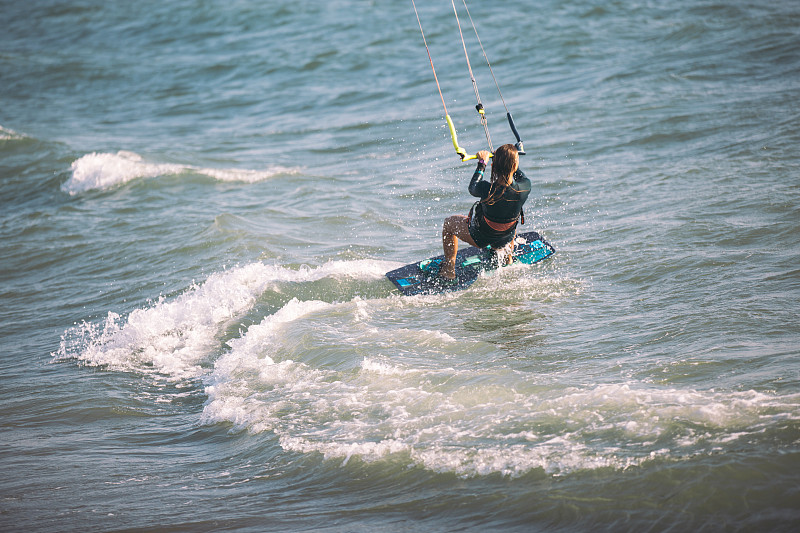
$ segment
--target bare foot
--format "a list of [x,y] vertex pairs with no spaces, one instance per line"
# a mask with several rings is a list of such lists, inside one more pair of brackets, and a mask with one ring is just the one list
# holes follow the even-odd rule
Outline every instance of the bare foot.
[[447,280],[454,280],[456,276],[455,273],[455,263],[448,263],[442,262],[440,268],[439,272],[439,276]]

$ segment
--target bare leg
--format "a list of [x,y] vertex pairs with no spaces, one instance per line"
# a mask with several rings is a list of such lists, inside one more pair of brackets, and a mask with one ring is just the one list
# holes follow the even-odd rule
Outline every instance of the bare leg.
[[442,234],[443,250],[445,257],[440,269],[440,276],[449,279],[455,279],[455,261],[458,249],[458,238],[473,246],[477,246],[473,240],[469,233],[469,221],[468,217],[461,215],[454,215],[445,219],[442,230]]

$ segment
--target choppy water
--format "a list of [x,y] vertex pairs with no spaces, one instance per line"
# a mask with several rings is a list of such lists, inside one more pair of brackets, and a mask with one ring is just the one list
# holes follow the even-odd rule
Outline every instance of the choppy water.
[[[0,405],[0,529],[7,531],[375,531],[795,531],[800,524],[800,171],[800,4],[785,2],[470,1],[470,10],[529,154],[521,162],[534,184],[525,228],[540,231],[559,250],[554,258],[536,267],[508,268],[459,294],[400,298],[382,275],[393,267],[438,253],[441,220],[470,208],[466,187],[472,168],[454,155],[411,2],[352,0],[322,2],[228,1],[113,2],[0,1],[0,323],[2,338]],[[449,1],[416,2],[461,145],[476,152],[485,142]],[[465,34],[495,143],[514,141],[469,26]]]

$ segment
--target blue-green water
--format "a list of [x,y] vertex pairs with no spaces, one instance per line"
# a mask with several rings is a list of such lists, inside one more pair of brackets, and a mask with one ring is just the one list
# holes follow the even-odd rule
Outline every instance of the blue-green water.
[[[523,229],[540,231],[559,252],[540,266],[507,268],[458,294],[404,298],[394,293],[383,272],[440,252],[440,222],[472,204],[466,188],[473,167],[455,157],[411,1],[328,1],[12,2],[0,1],[0,336],[0,530],[13,531],[796,531],[800,524],[800,5],[794,2],[469,1],[472,16],[528,151],[520,163],[534,184]],[[486,148],[451,3],[416,2],[448,108],[467,151]],[[501,104],[461,4],[457,3],[495,144],[513,142]]]

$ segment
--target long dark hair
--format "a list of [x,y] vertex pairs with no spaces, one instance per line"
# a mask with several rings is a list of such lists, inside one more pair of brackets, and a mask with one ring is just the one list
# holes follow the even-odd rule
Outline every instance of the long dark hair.
[[504,190],[512,184],[514,180],[513,177],[518,168],[519,161],[519,157],[517,149],[513,144],[506,144],[499,147],[495,152],[492,160],[491,181],[491,185],[489,193],[484,202],[491,205],[499,199],[495,196],[502,196]]

